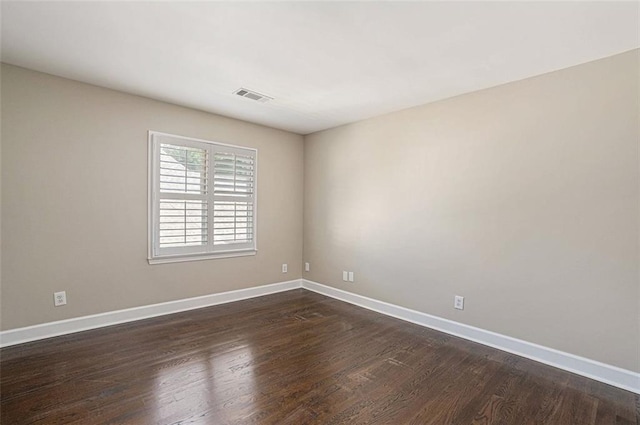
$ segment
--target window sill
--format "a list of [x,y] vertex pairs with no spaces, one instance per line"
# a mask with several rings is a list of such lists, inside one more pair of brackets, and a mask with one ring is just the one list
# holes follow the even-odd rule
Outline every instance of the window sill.
[[239,257],[246,256],[252,256],[256,255],[257,251],[253,249],[248,250],[216,253],[182,255],[164,256],[152,258],[148,259],[149,264],[153,265],[156,264],[162,264],[180,262],[197,261],[204,260]]

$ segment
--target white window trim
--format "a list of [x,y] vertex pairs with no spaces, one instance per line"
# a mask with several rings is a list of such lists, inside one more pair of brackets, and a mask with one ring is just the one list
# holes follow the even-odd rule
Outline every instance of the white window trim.
[[[257,163],[258,149],[177,135],[149,130],[148,136],[148,264],[157,264],[227,258],[256,255],[257,251],[257,178],[258,172]],[[254,171],[253,214],[253,241],[251,247],[210,250],[206,252],[199,252],[156,255],[156,251],[158,212],[156,205],[156,197],[159,193],[157,189],[159,184],[157,177],[157,170],[159,158],[157,151],[159,144],[156,136],[161,136],[179,139],[183,143],[195,142],[199,144],[207,144],[224,147],[229,150],[241,152],[253,151],[255,160]]]

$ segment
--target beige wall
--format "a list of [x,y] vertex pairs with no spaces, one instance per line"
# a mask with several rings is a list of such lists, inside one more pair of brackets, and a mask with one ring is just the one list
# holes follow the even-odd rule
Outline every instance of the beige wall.
[[[2,64],[2,289],[2,330],[74,317],[300,278],[302,241],[303,137],[298,135],[59,78]],[[147,264],[147,133],[149,129],[258,148],[259,164],[258,187],[258,252],[256,256],[158,265]],[[53,308],[53,291],[67,290],[68,306]],[[289,273],[281,273],[281,263],[289,263]]]
[[[639,88],[638,50],[553,73],[313,134],[305,138],[304,260],[311,262],[311,271],[303,277],[360,294],[640,372],[639,287]],[[453,310],[454,294],[465,296],[465,311]],[[341,270],[355,271],[355,283],[342,283]]]
[[[304,259],[312,264],[308,279],[640,372],[639,187],[639,57],[638,50],[565,70],[306,136],[304,146],[301,136],[2,64],[1,190],[2,241],[1,328],[6,329],[299,278],[302,250],[304,189]],[[259,148],[258,256],[149,266],[147,262],[147,133],[149,129]],[[54,309],[52,292],[66,289],[69,305]],[[454,293],[467,297],[464,312],[452,309]],[[356,272],[356,282],[348,285],[341,280],[342,269]],[[280,264],[289,263],[289,274],[281,274]]]

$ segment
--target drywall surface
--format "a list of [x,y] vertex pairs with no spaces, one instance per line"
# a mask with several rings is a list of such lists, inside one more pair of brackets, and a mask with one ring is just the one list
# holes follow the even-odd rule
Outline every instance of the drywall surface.
[[[311,262],[311,271],[303,273],[305,278],[356,293],[632,370],[640,372],[639,275],[639,58],[637,50],[579,66],[316,133],[305,137],[304,261]],[[453,310],[454,295],[465,296],[465,310]],[[342,282],[342,270],[356,272],[354,283]]]
[[[80,83],[8,65],[2,65],[2,330],[86,315],[295,279],[301,276],[303,181],[303,138],[299,135]],[[256,256],[155,265],[147,263],[147,130],[152,130],[258,148],[258,200],[257,231],[258,251]],[[53,291],[67,290],[68,305],[56,309],[53,305]],[[288,274],[281,273],[281,263],[289,263]]]

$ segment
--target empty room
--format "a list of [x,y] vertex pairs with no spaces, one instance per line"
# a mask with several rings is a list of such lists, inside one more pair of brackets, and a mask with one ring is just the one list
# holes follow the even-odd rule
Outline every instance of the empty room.
[[331,1],[229,2],[154,1],[1,1],[0,63],[0,421],[3,425],[192,424],[640,425],[640,2]]

